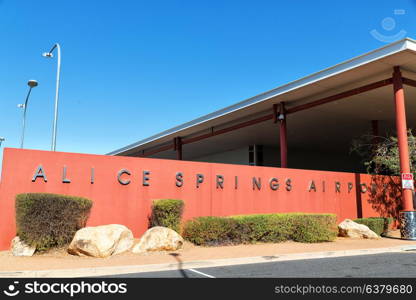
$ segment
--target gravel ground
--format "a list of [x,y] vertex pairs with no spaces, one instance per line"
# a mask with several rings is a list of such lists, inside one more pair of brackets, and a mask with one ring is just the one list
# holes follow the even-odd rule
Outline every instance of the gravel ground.
[[[108,258],[79,257],[68,254],[65,249],[60,249],[44,253],[40,253],[36,254],[32,257],[15,257],[11,255],[10,251],[0,251],[0,271],[44,270],[59,269],[68,269],[133,265],[156,264],[173,263],[205,260],[261,256],[272,256],[295,253],[352,250],[374,248],[379,248],[416,245],[416,241],[407,241],[394,238],[383,238],[375,240],[368,240],[341,238],[338,238],[333,242],[306,244],[293,242],[292,241],[274,244],[260,244],[213,247],[201,247],[195,246],[189,243],[185,243],[183,249],[173,252],[155,252],[143,254],[135,254],[127,252]],[[398,236],[397,232],[392,232],[391,236]]]

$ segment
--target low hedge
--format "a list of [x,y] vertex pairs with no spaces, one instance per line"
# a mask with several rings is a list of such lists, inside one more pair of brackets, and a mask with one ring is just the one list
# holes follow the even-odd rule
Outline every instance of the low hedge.
[[291,239],[297,242],[310,243],[333,241],[338,235],[337,218],[335,214],[308,214],[306,215],[299,215],[292,217],[294,218],[293,223],[294,221],[293,231],[291,235]]
[[196,218],[185,223],[182,235],[187,240],[197,245],[211,246],[263,242],[280,242],[290,240],[307,243],[318,242],[333,241],[337,235],[336,216],[332,214],[315,214],[290,213],[286,214],[264,214],[226,217],[202,217]]
[[374,231],[376,234],[381,235],[386,232],[388,231],[389,227],[393,220],[393,218],[379,217],[372,217],[368,218],[360,218],[353,220],[357,223],[362,224],[368,226],[370,230]]
[[180,229],[181,220],[183,212],[184,204],[183,200],[174,199],[161,199],[157,200],[153,200],[151,211],[150,222],[149,227],[160,226],[167,227],[172,229],[179,233]]
[[85,198],[55,194],[40,193],[17,194],[15,204],[17,235],[27,244],[35,247],[39,251],[45,251],[55,247],[61,247],[71,242],[76,231],[85,226],[88,217],[92,206],[92,201]]
[[183,229],[182,236],[186,239],[197,245],[208,245],[229,244],[242,243],[241,237],[239,225],[235,220],[229,218],[213,217],[200,217],[193,220],[186,222]]

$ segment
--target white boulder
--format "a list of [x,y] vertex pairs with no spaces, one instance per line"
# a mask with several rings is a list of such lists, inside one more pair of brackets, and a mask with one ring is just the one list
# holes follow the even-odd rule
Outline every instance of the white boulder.
[[182,246],[184,241],[182,237],[178,233],[171,229],[165,227],[158,226],[148,229],[141,238],[139,242],[133,247],[132,252],[135,253],[140,253],[150,251],[174,251],[180,249]]
[[360,224],[357,223],[349,219],[346,219],[338,225],[339,232],[339,236],[345,237],[356,238],[375,239],[380,238],[376,233],[369,229],[366,225]]
[[89,256],[103,258],[107,257],[127,251],[133,246],[134,240],[132,232],[126,226],[115,224],[106,225],[93,227],[86,227],[78,230],[68,248],[68,253],[81,256]]
[[28,245],[17,236],[16,237],[12,239],[11,245],[11,249],[13,256],[33,256],[36,250],[36,247],[32,247]]

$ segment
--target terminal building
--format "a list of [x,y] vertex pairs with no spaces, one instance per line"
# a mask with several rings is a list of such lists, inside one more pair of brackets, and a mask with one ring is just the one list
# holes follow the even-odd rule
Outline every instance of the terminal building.
[[[22,193],[50,193],[81,196],[95,201],[87,225],[122,224],[132,229],[136,237],[141,235],[148,229],[152,200],[157,199],[182,199],[185,203],[184,220],[202,216],[228,216],[254,214],[295,212],[336,214],[338,220],[372,217],[394,217],[401,224],[401,237],[416,240],[416,212],[413,202],[414,182],[410,164],[407,130],[416,126],[416,40],[404,39],[282,86],[278,87],[114,151],[108,156],[8,148],[4,150],[0,191],[0,250],[9,249],[11,240],[16,236],[15,196]],[[397,136],[400,164],[401,186],[399,177],[374,174],[359,174],[365,171],[361,159],[350,152],[352,141],[367,133],[379,136]]]
[[416,120],[416,40],[404,39],[297,80],[247,99],[109,153],[109,155],[131,156],[235,164],[334,171],[361,172],[365,171],[360,157],[350,151],[352,140],[368,133],[381,136],[396,135],[396,129],[403,135],[407,128],[414,128]]

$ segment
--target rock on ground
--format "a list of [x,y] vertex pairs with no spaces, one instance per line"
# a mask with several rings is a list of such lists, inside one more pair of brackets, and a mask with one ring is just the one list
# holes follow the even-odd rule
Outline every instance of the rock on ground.
[[68,253],[81,256],[89,256],[103,258],[127,251],[133,246],[134,240],[132,232],[126,226],[115,224],[107,225],[92,227],[86,227],[78,230],[68,248]]
[[17,236],[16,237],[12,239],[11,245],[11,249],[13,256],[33,256],[36,250],[36,247],[32,247],[28,245]]
[[339,232],[339,236],[346,237],[354,238],[358,238],[375,239],[380,238],[376,233],[369,229],[366,225],[360,224],[357,223],[349,219],[346,219],[338,225]]
[[178,233],[171,229],[164,227],[157,226],[147,230],[141,238],[139,242],[133,247],[132,252],[135,253],[139,253],[149,251],[173,251],[177,250],[182,247],[184,241],[182,237]]

